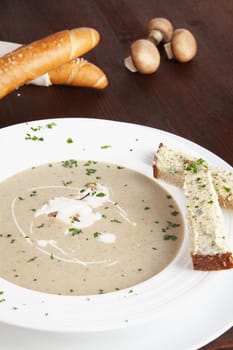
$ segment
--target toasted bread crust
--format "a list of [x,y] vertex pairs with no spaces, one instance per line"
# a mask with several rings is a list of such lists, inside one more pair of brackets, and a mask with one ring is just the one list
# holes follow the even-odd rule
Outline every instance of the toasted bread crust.
[[233,268],[233,257],[231,252],[227,252],[225,253],[218,254],[212,255],[206,255],[196,254],[192,253],[191,255],[192,259],[193,267],[196,270],[210,271],[217,270],[222,270],[229,269]]

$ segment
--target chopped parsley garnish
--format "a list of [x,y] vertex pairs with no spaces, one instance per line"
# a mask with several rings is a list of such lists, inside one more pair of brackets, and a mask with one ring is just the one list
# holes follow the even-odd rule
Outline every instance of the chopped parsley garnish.
[[180,224],[174,223],[170,221],[167,221],[168,226],[174,228],[180,227]]
[[56,127],[56,123],[54,122],[50,122],[52,123],[49,123],[45,126],[50,129],[52,129],[55,125]]
[[100,232],[96,232],[93,234],[94,238],[96,238],[102,234]]
[[176,216],[180,213],[178,211],[174,211],[170,213],[172,216]]
[[68,185],[72,184],[72,181],[70,180],[66,181],[62,181],[62,182],[64,186],[68,186]]
[[33,131],[36,132],[42,129],[44,127],[41,126],[37,126],[39,127],[33,127],[29,128]]
[[96,171],[96,169],[91,168],[87,168],[86,171],[86,175],[90,176],[90,175],[95,173]]
[[62,161],[62,166],[66,168],[74,168],[78,166],[77,160],[73,159],[69,159],[69,160]]
[[177,238],[177,236],[175,235],[169,234],[165,234],[163,237],[164,240],[176,240]]
[[197,174],[199,171],[200,170],[199,165],[203,165],[207,170],[208,168],[208,166],[205,160],[201,158],[200,158],[195,161],[190,161],[192,162],[186,163],[184,165],[184,170],[189,171],[193,171],[194,174]]
[[44,223],[42,223],[39,225],[35,227],[39,229],[44,227]]
[[73,139],[71,138],[67,138],[66,142],[69,144],[73,143]]
[[113,223],[117,223],[121,224],[121,221],[120,221],[116,219],[112,219],[111,222]]
[[39,137],[35,135],[30,135],[32,134],[27,133],[25,137],[25,140],[38,141],[44,141],[44,138],[43,137]]
[[33,197],[37,195],[37,191],[33,190],[30,194],[30,197]]
[[82,230],[77,228],[71,227],[73,228],[69,228],[69,231],[72,235],[73,236],[77,235],[83,232],[82,231]]
[[103,149],[107,149],[113,147],[110,145],[104,145],[99,148]]
[[223,185],[223,188],[227,193],[231,192],[231,188],[224,186]]
[[106,194],[102,192],[100,192],[96,194],[96,197],[102,197],[106,196]]
[[17,198],[20,200],[24,200],[24,198],[20,196]]
[[0,303],[3,302],[5,302],[7,300],[3,298],[4,299],[0,299]]
[[37,258],[37,256],[35,256],[26,261],[28,262],[32,262],[36,260]]

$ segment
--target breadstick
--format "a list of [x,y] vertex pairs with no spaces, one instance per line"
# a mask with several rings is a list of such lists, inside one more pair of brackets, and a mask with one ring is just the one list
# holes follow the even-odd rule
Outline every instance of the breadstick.
[[[179,187],[183,187],[184,181],[184,165],[187,160],[194,161],[198,159],[193,159],[188,155],[182,152],[176,151],[172,149],[161,143],[154,157],[154,165],[153,163],[154,177],[159,178],[167,182]],[[214,167],[210,166],[209,168],[214,183],[215,189],[217,193],[220,206],[233,209],[233,172],[229,170],[223,169],[218,167]]]
[[34,42],[28,45],[24,45],[0,58],[0,98],[2,98],[16,88],[19,87],[41,75],[52,70],[69,61],[84,54],[93,48],[98,44],[100,38],[99,34],[95,29],[89,28],[76,28],[76,29],[61,31]]
[[84,87],[90,87],[98,89],[103,89],[108,85],[108,81],[106,76],[100,68],[84,59],[77,58],[53,70],[48,73],[52,84],[68,85]]
[[[82,59],[75,59],[62,65],[55,69],[36,78],[31,81],[27,82],[27,84],[31,84],[43,86],[49,86],[54,84],[65,85],[69,85],[83,87],[89,87],[99,89],[105,88],[108,84],[108,80],[105,74],[100,68],[93,64],[81,58]],[[0,41],[0,57],[20,47],[22,44],[14,43],[10,42]]]

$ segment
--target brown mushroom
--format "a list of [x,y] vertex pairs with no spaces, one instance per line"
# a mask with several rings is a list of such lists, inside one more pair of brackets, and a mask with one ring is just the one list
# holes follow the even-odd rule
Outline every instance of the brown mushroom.
[[149,39],[153,40],[157,46],[160,42],[169,42],[171,39],[173,32],[173,26],[171,22],[167,19],[166,18],[158,17],[159,18],[154,18],[149,21],[148,26],[147,25],[148,31]]
[[143,74],[151,74],[155,72],[158,68],[160,64],[160,56],[159,52],[157,48],[151,41],[144,39],[139,39],[132,44],[130,50],[131,54],[132,55],[126,58],[125,57],[124,63],[127,69],[128,69],[132,72],[137,72],[137,71]]
[[178,61],[183,63],[188,62],[193,59],[196,55],[197,51],[197,43],[195,38],[192,33],[188,30],[181,28],[183,29],[178,29],[174,31],[171,41],[171,42],[165,44],[164,47],[168,58],[171,59],[175,59]]

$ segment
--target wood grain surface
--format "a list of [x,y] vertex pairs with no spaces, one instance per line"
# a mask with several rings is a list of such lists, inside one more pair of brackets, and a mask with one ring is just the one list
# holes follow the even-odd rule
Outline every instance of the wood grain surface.
[[[22,87],[0,100],[0,127],[37,119],[72,116],[100,118],[136,123],[161,129],[186,138],[208,149],[233,165],[233,39],[233,0],[227,0],[114,0],[53,0],[47,1],[1,0],[0,23],[0,40],[17,42],[26,44],[60,30],[84,26],[93,27],[100,32],[101,40],[98,46],[84,57],[103,69],[109,78],[109,86],[102,91],[64,86],[38,87],[30,85]],[[192,62],[182,64],[166,59],[162,46],[160,47],[161,63],[157,73],[148,76],[130,73],[123,65],[124,58],[129,55],[129,46],[134,40],[147,37],[147,22],[154,17],[165,17],[170,19],[176,28],[185,28],[191,30],[198,42],[198,54]],[[202,348],[204,350],[233,349],[233,328],[214,341]]]

